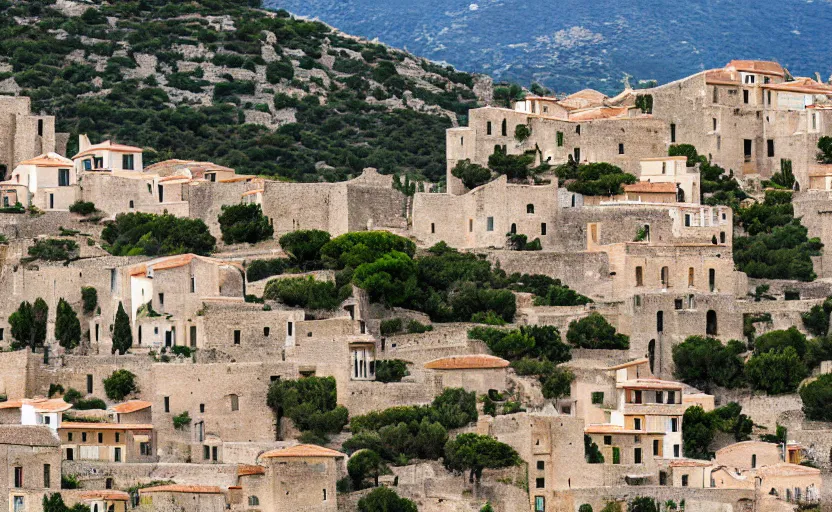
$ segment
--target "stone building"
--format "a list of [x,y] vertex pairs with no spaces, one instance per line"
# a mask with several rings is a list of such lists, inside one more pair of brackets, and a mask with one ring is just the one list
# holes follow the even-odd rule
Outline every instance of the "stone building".
[[156,462],[154,435],[154,429],[152,424],[112,423],[64,421],[58,429],[64,459],[69,461],[80,460],[100,461],[116,463],[135,462]]
[[165,512],[223,512],[226,508],[226,497],[222,490],[217,486],[169,484],[143,488],[139,490],[139,505],[138,510],[142,511]]
[[485,354],[477,354],[475,355],[456,355],[437,359],[424,363],[424,368],[437,374],[443,388],[462,388],[468,391],[474,391],[478,396],[487,393],[492,390],[499,392],[507,390],[507,368],[510,362],[498,357]]
[[38,155],[63,150],[56,147],[55,118],[51,116],[35,115],[31,113],[31,102],[29,97],[21,96],[0,96],[0,177],[3,178],[22,161],[34,158]]
[[62,425],[63,414],[72,407],[61,398],[57,399],[35,398],[31,399],[19,399],[0,402],[0,424],[35,426],[46,426],[55,433]]
[[14,512],[30,510],[39,510],[44,495],[54,492],[61,492],[61,457],[58,439],[52,430],[44,426],[0,425],[0,464],[4,469],[0,478],[0,508]]
[[126,171],[139,173],[143,172],[142,148],[120,144],[107,140],[97,144],[92,144],[86,135],[79,135],[79,152],[72,157],[77,172],[85,171],[112,172]]
[[74,203],[78,195],[77,178],[76,172],[72,161],[55,153],[46,153],[29,159],[21,161],[13,171],[9,180],[0,182],[0,197],[3,207],[9,207],[19,203],[26,208],[33,206],[43,210],[68,210],[69,206]]

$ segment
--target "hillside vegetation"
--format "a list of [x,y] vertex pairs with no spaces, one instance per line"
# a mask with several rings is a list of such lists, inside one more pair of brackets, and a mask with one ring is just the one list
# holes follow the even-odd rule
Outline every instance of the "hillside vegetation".
[[340,180],[354,176],[368,165],[387,173],[407,173],[437,181],[444,176],[445,129],[465,120],[468,107],[476,106],[475,81],[486,91],[491,87],[488,79],[456,71],[384,46],[342,34],[322,23],[294,19],[286,11],[262,11],[257,1],[211,0],[171,3],[158,0],[124,1],[107,3],[40,0],[0,2],[0,93],[30,95],[34,111],[56,115],[56,130],[71,133],[69,151],[73,155],[78,133],[88,133],[94,142],[108,138],[150,149],[145,155],[146,164],[172,157],[206,159],[237,168],[238,172],[269,175],[299,181]]

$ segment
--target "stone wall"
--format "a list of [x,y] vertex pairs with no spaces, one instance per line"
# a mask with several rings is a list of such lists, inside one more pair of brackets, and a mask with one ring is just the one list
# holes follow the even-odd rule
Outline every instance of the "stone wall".
[[594,297],[603,297],[611,294],[612,281],[609,275],[609,260],[607,255],[603,253],[567,253],[543,251],[489,251],[487,259],[495,265],[499,262],[501,269],[509,274],[516,273],[540,274],[561,280],[566,285],[582,294]]
[[77,461],[64,461],[62,471],[64,475],[76,475],[84,488],[91,489],[105,489],[105,478],[112,478],[113,488],[123,489],[136,485],[145,484],[155,481],[174,480],[177,484],[188,485],[214,485],[223,488],[236,485],[238,465],[234,464],[196,464],[174,463],[127,463],[111,464],[98,462],[75,460]]

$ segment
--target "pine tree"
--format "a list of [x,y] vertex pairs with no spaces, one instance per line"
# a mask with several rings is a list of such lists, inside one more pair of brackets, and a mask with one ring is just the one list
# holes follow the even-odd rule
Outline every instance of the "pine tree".
[[46,336],[46,326],[48,311],[48,307],[44,300],[39,297],[33,305],[27,301],[22,302],[17,310],[8,317],[12,335],[15,341],[12,346],[16,349],[27,347],[34,349],[43,346]]
[[55,336],[58,341],[60,346],[70,350],[78,346],[81,338],[81,325],[76,313],[69,304],[61,297],[57,306],[55,329]]
[[115,320],[112,338],[112,353],[115,354],[117,350],[120,355],[124,354],[131,348],[133,341],[130,320],[123,307],[123,305],[120,301]]

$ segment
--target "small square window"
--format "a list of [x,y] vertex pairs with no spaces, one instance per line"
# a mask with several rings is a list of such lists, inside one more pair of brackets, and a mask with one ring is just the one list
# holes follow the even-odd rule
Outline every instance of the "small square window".
[[200,414],[205,412],[205,403],[199,405]]
[[536,478],[536,488],[540,489],[545,488],[545,478]]
[[612,436],[606,435],[605,435],[603,439],[604,445],[611,445],[612,443]]
[[545,461],[541,460],[537,461],[537,469],[540,470],[544,470],[545,468]]

